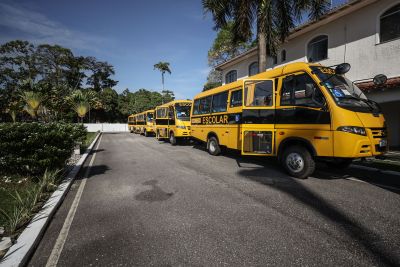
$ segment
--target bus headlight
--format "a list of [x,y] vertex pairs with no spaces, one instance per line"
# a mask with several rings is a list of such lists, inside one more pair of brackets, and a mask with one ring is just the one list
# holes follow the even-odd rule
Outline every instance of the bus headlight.
[[175,126],[179,129],[186,129],[186,127],[184,126],[177,125],[179,126]]
[[366,136],[366,133],[365,128],[361,127],[353,126],[340,126],[342,127],[338,127],[337,130],[340,131],[356,134]]

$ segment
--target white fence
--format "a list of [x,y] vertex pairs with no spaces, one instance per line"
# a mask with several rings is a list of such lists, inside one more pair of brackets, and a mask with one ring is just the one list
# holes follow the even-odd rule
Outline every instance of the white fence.
[[126,123],[86,123],[84,124],[87,128],[88,132],[98,132],[96,131],[105,132],[129,132],[128,127]]

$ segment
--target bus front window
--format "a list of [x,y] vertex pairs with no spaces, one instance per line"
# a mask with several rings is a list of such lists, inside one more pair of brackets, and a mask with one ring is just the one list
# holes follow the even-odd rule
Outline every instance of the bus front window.
[[334,69],[329,68],[325,67],[315,67],[311,67],[311,68],[321,81],[321,85],[325,86],[335,101],[337,105],[343,108],[354,111],[359,112],[380,112],[380,106],[375,102],[367,99],[367,98],[364,94],[355,84],[345,77],[340,75],[335,74]]
[[153,113],[148,113],[147,116],[147,120],[148,122],[152,122],[153,120]]
[[183,121],[188,121],[190,120],[190,116],[191,106],[190,104],[176,104],[175,107],[176,114],[176,118]]

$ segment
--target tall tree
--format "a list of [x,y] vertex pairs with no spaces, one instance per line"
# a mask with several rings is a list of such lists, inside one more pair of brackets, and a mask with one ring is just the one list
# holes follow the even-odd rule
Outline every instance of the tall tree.
[[162,87],[163,92],[165,90],[164,85],[164,75],[167,71],[170,75],[171,73],[170,66],[169,68],[170,63],[166,62],[161,62],[160,60],[160,62],[154,65],[154,70],[156,69],[160,71],[162,75]]
[[265,70],[267,65],[267,54],[275,54],[276,49],[280,42],[284,42],[295,25],[295,21],[300,21],[304,13],[308,13],[309,19],[315,20],[321,17],[329,7],[329,1],[325,0],[202,0],[204,10],[212,14],[215,25],[214,29],[218,30],[226,26],[231,19],[233,22],[232,34],[233,32],[235,42],[250,40],[253,37],[254,27],[257,38],[258,48],[258,61],[260,71]]
[[217,35],[211,47],[208,52],[208,64],[210,68],[210,71],[207,77],[207,83],[204,85],[203,90],[204,91],[214,88],[222,84],[222,76],[221,71],[215,69],[216,66],[242,53],[251,47],[251,43],[249,39],[245,42],[241,41],[237,42],[234,41],[233,28],[234,24],[231,20],[226,25],[218,31]]

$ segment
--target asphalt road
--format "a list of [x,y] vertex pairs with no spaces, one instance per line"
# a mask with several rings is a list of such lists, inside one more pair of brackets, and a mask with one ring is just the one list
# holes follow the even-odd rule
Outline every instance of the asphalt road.
[[[103,135],[59,259],[58,266],[270,266],[343,266],[400,265],[400,188],[397,182],[400,178],[392,175],[354,169],[343,172],[335,172],[323,167],[313,176],[305,181],[288,177],[274,161],[261,158],[242,157],[233,152],[217,157],[209,156],[202,146],[187,145],[175,147],[152,138],[126,133]],[[82,180],[77,180],[51,223],[30,262],[29,266],[44,266],[47,262]]]

